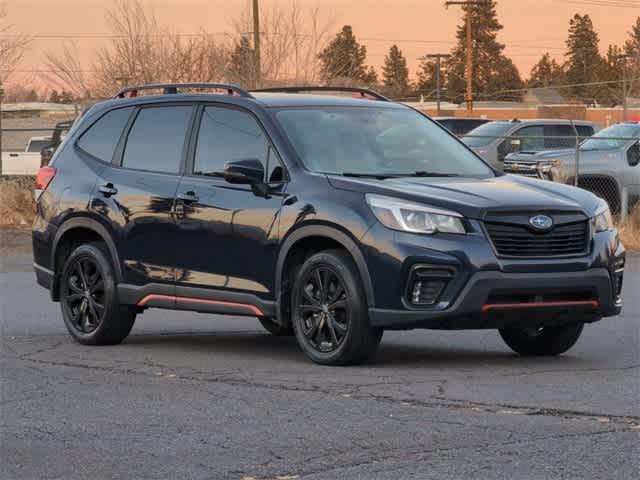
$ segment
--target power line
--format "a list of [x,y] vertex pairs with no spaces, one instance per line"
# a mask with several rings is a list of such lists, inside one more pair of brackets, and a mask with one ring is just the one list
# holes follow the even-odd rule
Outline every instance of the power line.
[[554,0],[558,2],[570,4],[588,6],[600,6],[620,8],[640,8],[640,2],[629,0]]

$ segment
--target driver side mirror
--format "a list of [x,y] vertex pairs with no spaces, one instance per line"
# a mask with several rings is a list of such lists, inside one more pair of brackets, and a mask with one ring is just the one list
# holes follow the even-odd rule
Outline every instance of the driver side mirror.
[[638,165],[640,162],[640,141],[637,141],[628,149],[627,154],[627,160],[629,165],[633,167]]
[[239,160],[227,162],[224,167],[223,177],[227,182],[235,184],[249,184],[251,185],[264,183],[265,170],[262,162],[256,159],[245,159],[243,160]]

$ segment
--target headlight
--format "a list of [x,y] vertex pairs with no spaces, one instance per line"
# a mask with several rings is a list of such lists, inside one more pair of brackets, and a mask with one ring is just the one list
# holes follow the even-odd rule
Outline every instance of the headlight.
[[366,201],[377,218],[382,224],[391,229],[410,232],[432,234],[438,232],[462,234],[466,233],[461,219],[461,215],[455,212],[447,211],[390,197],[371,194],[366,194]]
[[607,203],[605,201],[601,200],[595,214],[594,219],[594,228],[596,233],[600,232],[604,232],[608,231],[613,230],[614,226],[610,210]]
[[546,161],[538,163],[538,168],[539,172],[545,173],[549,173],[552,169],[556,167],[560,167],[561,165],[559,160],[549,160],[551,161]]

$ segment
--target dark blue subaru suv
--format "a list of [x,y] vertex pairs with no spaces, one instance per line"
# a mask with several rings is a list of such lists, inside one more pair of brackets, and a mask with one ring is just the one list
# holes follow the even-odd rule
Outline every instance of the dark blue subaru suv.
[[497,172],[446,130],[420,112],[366,89],[309,87],[252,91],[226,84],[168,84],[125,88],[115,99],[92,106],[74,126],[48,165],[36,177],[37,215],[32,232],[36,278],[61,305],[62,316],[70,334],[80,343],[97,345],[123,342],[138,315],[150,307],[255,316],[273,335],[295,335],[301,349],[313,361],[327,365],[361,362],[374,353],[385,329],[497,329],[510,348],[525,355],[559,355],[573,346],[586,324],[620,313],[625,254],[605,203],[591,193],[568,186]]

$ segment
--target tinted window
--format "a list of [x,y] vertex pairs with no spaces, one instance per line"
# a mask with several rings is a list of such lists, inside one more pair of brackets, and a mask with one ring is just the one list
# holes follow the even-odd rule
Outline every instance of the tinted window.
[[28,152],[41,152],[42,149],[52,144],[52,139],[49,139],[45,140],[31,140],[28,146]]
[[593,135],[594,133],[594,128],[591,126],[577,126],[576,128],[578,132],[580,137],[589,137]]
[[123,108],[110,111],[103,116],[95,123],[82,135],[78,141],[78,146],[91,155],[105,162],[111,162],[116,147],[131,113],[134,108]]
[[[548,149],[558,149],[575,147],[576,143],[575,136],[575,131],[571,125],[549,125],[544,128],[546,138],[544,142],[544,147]],[[553,138],[555,137],[562,137],[560,138]]]
[[170,107],[155,107],[142,109],[138,115],[129,133],[123,157],[123,166],[129,168],[160,172],[175,173],[179,171],[183,148],[190,119],[193,110],[191,106],[172,106]]
[[225,163],[232,161],[248,159],[258,159],[266,168],[269,144],[262,130],[255,119],[248,113],[236,109],[215,107],[207,107],[204,109],[198,136],[194,165],[194,173],[210,175],[223,172]]

